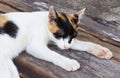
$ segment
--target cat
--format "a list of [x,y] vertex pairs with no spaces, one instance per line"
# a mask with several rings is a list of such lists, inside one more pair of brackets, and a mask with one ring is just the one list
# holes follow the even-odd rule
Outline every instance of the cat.
[[20,78],[16,67],[13,62],[12,59],[19,55],[23,50],[26,50],[27,53],[39,59],[41,59],[52,63],[66,70],[67,71],[75,71],[80,68],[80,65],[78,61],[74,59],[71,59],[61,55],[54,51],[50,50],[47,46],[47,44],[51,41],[58,47],[61,49],[67,49],[71,48],[72,49],[81,51],[85,51],[94,55],[100,58],[110,59],[113,56],[111,51],[108,49],[98,44],[97,44],[90,42],[81,41],[77,39],[76,40],[78,25],[80,22],[80,20],[84,14],[85,10],[85,9],[80,10],[80,11],[75,14],[73,14],[58,12],[55,10],[53,6],[51,6],[48,11],[27,12],[14,12],[3,14],[0,15],[0,61],[0,74],[1,78]]

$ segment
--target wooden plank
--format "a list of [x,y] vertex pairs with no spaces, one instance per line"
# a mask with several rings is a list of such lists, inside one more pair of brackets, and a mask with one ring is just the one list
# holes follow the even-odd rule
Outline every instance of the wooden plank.
[[[30,77],[28,78],[60,78],[58,77],[54,74],[53,75],[52,71],[46,70],[46,67],[42,68],[44,67],[42,67],[38,64],[36,64],[37,60],[35,61],[32,56],[25,54],[25,51],[22,55],[18,56],[15,60],[16,65],[17,65],[19,70],[24,73],[25,73],[29,76],[30,74]],[[35,74],[32,74],[33,73]]]
[[0,11],[1,13],[12,12],[20,11],[21,12],[28,11],[32,11],[37,9],[31,8],[31,7],[26,5],[25,3],[18,0],[0,0],[0,8],[1,6]]
[[[73,50],[64,51],[60,50],[56,47],[52,45],[50,45],[50,47],[51,49],[56,51],[61,54],[70,58],[71,58],[75,59],[79,61],[81,65],[81,68],[78,70],[74,72],[68,72],[62,69],[61,68],[50,63],[42,60],[37,59],[27,54],[24,54],[24,53],[16,58],[15,63],[16,63],[18,67],[19,66],[18,68],[22,67],[22,68],[24,72],[27,68],[29,70],[28,73],[32,71],[35,73],[33,74],[29,74],[30,78],[39,78],[39,76],[43,78],[119,78],[120,76],[120,69],[119,71],[120,67],[120,63],[113,60],[108,60],[100,59],[96,57],[92,56],[92,55],[85,52],[81,52]],[[34,74],[38,74],[36,75],[34,77]]]

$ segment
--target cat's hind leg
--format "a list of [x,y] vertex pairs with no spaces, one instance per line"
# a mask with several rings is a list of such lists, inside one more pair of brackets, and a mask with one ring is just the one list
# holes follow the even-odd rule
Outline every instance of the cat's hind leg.
[[3,78],[20,78],[18,73],[17,69],[10,58],[5,57],[0,55],[0,77]]
[[6,62],[5,58],[2,56],[0,56],[0,78],[12,78],[11,75],[10,71]]
[[7,61],[6,61],[8,65],[8,67],[10,71],[12,78],[20,78],[19,75],[18,71],[15,65],[11,59],[7,59]]

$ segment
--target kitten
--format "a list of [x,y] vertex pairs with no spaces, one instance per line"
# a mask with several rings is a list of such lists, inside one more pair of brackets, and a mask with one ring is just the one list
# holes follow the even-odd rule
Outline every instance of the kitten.
[[78,28],[77,24],[79,23],[80,19],[84,13],[85,9],[82,10],[73,15],[73,14],[64,13],[58,12],[53,8],[55,7],[50,7],[49,11],[43,12],[44,11],[36,12],[20,12],[8,13],[0,15],[0,61],[0,74],[1,78],[20,78],[16,67],[15,66],[12,61],[12,59],[19,55],[23,50],[26,50],[27,52],[28,53],[35,57],[46,61],[51,62],[56,65],[66,70],[67,71],[75,71],[80,68],[80,65],[77,60],[71,59],[61,55],[54,51],[50,50],[47,46],[47,44],[51,41],[55,43],[60,49],[67,49],[71,48],[72,49],[85,51],[94,55],[98,57],[103,58],[110,59],[112,56],[112,52],[108,49],[97,44],[90,42],[89,42],[82,41],[75,39],[77,35],[77,28]]

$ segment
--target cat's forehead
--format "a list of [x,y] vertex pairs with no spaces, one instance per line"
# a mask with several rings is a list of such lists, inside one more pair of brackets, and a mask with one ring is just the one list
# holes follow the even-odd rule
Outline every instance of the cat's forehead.
[[59,18],[63,19],[65,22],[68,18],[70,20],[74,19],[78,19],[72,14],[67,13],[57,12]]
[[63,20],[65,21],[63,22],[67,22],[68,21],[72,24],[73,24],[72,20],[76,20],[77,21],[78,20],[78,16],[72,14],[59,12],[57,14],[59,15],[57,16]]
[[58,14],[57,12],[58,18],[56,19],[57,21],[56,22],[59,27],[62,28],[68,28],[66,27],[70,28],[74,28],[72,29],[76,30],[77,24],[76,22],[78,21],[78,18],[75,16],[71,14],[67,13],[58,12]]

